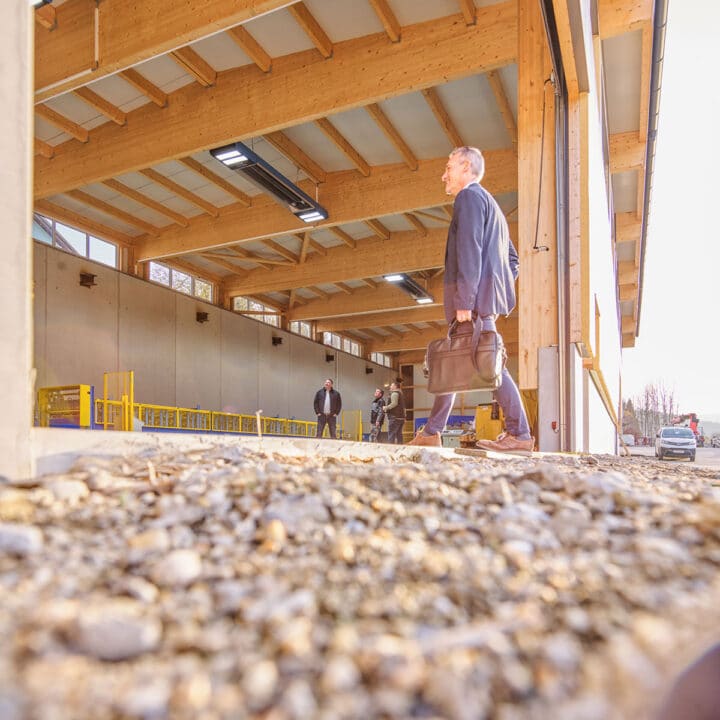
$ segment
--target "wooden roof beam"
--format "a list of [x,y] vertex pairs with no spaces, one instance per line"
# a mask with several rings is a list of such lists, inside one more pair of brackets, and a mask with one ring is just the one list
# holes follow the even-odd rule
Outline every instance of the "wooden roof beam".
[[422,94],[433,112],[442,129],[450,140],[454,148],[466,145],[449,115],[435,88],[430,87],[423,90]]
[[337,226],[333,226],[328,228],[328,230],[341,240],[347,246],[354,249],[356,246],[356,241],[348,233]]
[[149,81],[137,71],[133,68],[129,68],[119,73],[119,76],[134,87],[156,105],[161,108],[165,108],[168,103],[168,96],[159,88]]
[[131,214],[117,208],[111,204],[96,198],[88,193],[78,190],[71,190],[64,194],[87,206],[91,207],[109,216],[117,219],[150,235],[157,236],[161,229],[137,218]]
[[[35,174],[35,195],[42,197],[194,153],[239,139],[246,139],[323,117],[394,97],[421,88],[491,70],[513,62],[517,54],[517,8],[514,0],[478,9],[478,22],[473,26],[458,25],[456,15],[404,27],[401,43],[388,43],[386,37],[378,34],[336,43],[332,60],[312,60],[307,52],[274,59],[272,73],[262,74],[252,64],[219,73],[215,87],[205,89],[191,83],[173,92],[173,102],[163,110],[161,123],[156,107],[145,105],[128,114],[128,125],[122,129],[108,123],[92,130],[93,148],[72,146],[71,151],[57,153],[52,162],[39,158]],[[283,103],[267,103],[266,98],[283,96]],[[303,87],[303,92],[287,94],[287,87]]]
[[317,321],[316,326],[317,331],[336,331],[341,332],[348,329],[364,329],[388,325],[405,324],[409,322],[425,322],[434,321],[445,322],[444,310],[441,305],[428,305],[424,306],[416,305],[416,307],[397,311],[391,310],[384,312],[372,313],[341,317],[327,318]]
[[398,42],[401,38],[401,28],[398,21],[387,0],[369,0],[370,4],[383,25],[385,31],[392,42]]
[[507,131],[513,146],[517,147],[517,127],[513,113],[499,73],[500,72],[494,70],[487,73],[487,78],[497,103]]
[[51,5],[45,5],[35,9],[35,20],[37,24],[49,31],[55,30],[57,27],[57,17],[56,8]]
[[204,87],[210,87],[214,85],[217,77],[217,72],[199,54],[189,47],[182,47],[170,53],[174,61],[184,70],[189,74],[194,77],[197,82]]
[[645,160],[646,146],[644,142],[640,142],[638,132],[632,131],[610,135],[609,149],[610,155],[610,169],[612,173],[617,173],[639,168],[644,167]]
[[[242,279],[228,282],[226,288],[228,294],[244,294],[248,292],[272,292],[293,288],[315,286],[328,282],[355,280],[359,278],[379,276],[392,272],[411,272],[436,267],[444,262],[446,234],[443,229],[429,230],[428,235],[421,240],[415,231],[393,232],[389,243],[382,240],[373,238],[363,241],[363,252],[358,252],[344,246],[339,246],[329,249],[326,257],[313,258],[313,262],[288,266],[282,271],[275,269],[266,271],[256,270],[249,273]],[[284,249],[286,256],[296,257]]]
[[178,158],[178,162],[184,165],[210,182],[221,189],[229,195],[237,200],[246,207],[250,207],[252,203],[251,197],[224,179],[214,173],[204,165],[191,157],[185,157],[183,158]]
[[124,126],[127,121],[127,115],[116,106],[107,101],[99,95],[86,87],[75,89],[74,93],[89,105],[119,126]]
[[245,27],[239,25],[228,30],[229,35],[249,58],[264,72],[269,72],[272,67],[272,59],[269,55]]
[[151,168],[140,170],[140,173],[152,181],[191,203],[216,219],[219,214],[218,208],[199,197],[173,181],[166,176]]
[[35,105],[35,114],[82,143],[87,143],[89,138],[88,130],[70,120],[46,105]]
[[464,20],[467,25],[473,25],[476,21],[476,8],[473,0],[459,0],[460,9],[462,13]]
[[379,220],[375,219],[367,219],[363,222],[373,231],[374,234],[382,240],[390,240],[390,231]]
[[287,7],[288,11],[305,32],[323,57],[327,59],[333,55],[333,44],[325,32],[303,2],[301,1]]
[[50,144],[36,138],[34,138],[34,155],[40,155],[48,159],[54,157],[54,148]]
[[405,162],[411,170],[417,170],[418,164],[418,160],[412,151],[377,103],[373,103],[365,107],[366,110],[383,132],[391,143],[398,151],[403,158]]
[[598,5],[599,26],[600,36],[604,39],[639,29],[642,24],[652,20],[654,0],[599,0]]
[[325,182],[327,173],[284,133],[279,131],[264,134],[265,139],[292,162],[305,172],[314,182],[319,183]]
[[427,229],[416,215],[412,213],[404,213],[404,216],[413,227],[420,232],[423,236],[427,234]]
[[[417,212],[417,208],[437,206],[448,199],[439,180],[446,164],[445,157],[434,160],[420,161],[418,171],[410,172],[404,164],[374,167],[370,177],[364,178],[354,171],[331,173],[323,187],[322,202],[331,215],[326,224],[318,224],[317,229],[365,220],[369,211],[380,216],[409,212]],[[142,261],[170,255],[236,244],[246,241],[304,231],[306,226],[293,215],[266,196],[256,196],[250,209],[237,206],[224,208],[220,218],[195,217],[186,230],[171,228],[163,232],[160,238],[143,240],[138,258]],[[497,194],[517,189],[517,156],[510,150],[485,152],[486,172],[484,184],[490,192]],[[299,184],[307,192],[314,192],[309,182],[305,181]]]
[[641,233],[641,220],[636,217],[635,213],[631,212],[624,213],[615,213],[615,239],[617,243],[624,242],[639,242]]
[[368,164],[357,151],[327,118],[318,118],[315,123],[325,134],[365,177],[369,176],[370,172],[370,167]]
[[108,179],[102,183],[119,194],[131,199],[141,205],[163,215],[182,227],[187,227],[189,223],[186,217],[153,200],[145,195],[133,189],[114,179]]
[[[289,250],[279,243],[270,239],[266,239],[262,241],[264,245],[271,249],[279,255],[294,264],[299,264],[299,258],[296,254]],[[287,285],[286,287],[281,289],[287,289]]]
[[138,2],[134,0],[114,0],[110,3],[99,3],[98,39],[102,52],[98,67],[92,67],[92,49],[94,37],[94,4],[83,0],[69,0],[57,8],[58,26],[55,31],[36,38],[36,102],[82,86],[221,31],[229,29],[255,17],[288,5],[288,0],[207,0],[201,3],[179,3],[174,0],[154,0],[150,2]]

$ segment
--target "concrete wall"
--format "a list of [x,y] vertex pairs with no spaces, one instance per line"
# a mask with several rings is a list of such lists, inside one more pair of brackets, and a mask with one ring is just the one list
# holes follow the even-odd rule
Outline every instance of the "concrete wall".
[[[36,387],[91,383],[101,393],[104,372],[134,370],[136,402],[252,414],[260,409],[268,416],[315,420],[312,405],[313,395],[329,376],[342,395],[344,410],[362,410],[366,423],[374,389],[395,379],[394,371],[195,299],[36,242],[34,246],[35,285],[34,299]],[[80,271],[96,274],[96,285],[90,289],[79,285]],[[208,312],[208,321],[200,324],[196,319],[196,311]],[[272,345],[272,336],[282,337],[282,344]],[[334,355],[333,362],[326,362],[326,354]]]

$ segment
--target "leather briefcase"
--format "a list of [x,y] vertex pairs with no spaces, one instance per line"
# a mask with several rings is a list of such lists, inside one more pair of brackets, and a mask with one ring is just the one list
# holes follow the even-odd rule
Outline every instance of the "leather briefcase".
[[482,331],[480,322],[457,323],[455,320],[449,327],[447,337],[430,342],[427,349],[423,371],[428,380],[428,392],[435,394],[446,394],[485,390],[495,390],[501,383],[501,377],[506,361],[506,351],[501,336],[494,331]]

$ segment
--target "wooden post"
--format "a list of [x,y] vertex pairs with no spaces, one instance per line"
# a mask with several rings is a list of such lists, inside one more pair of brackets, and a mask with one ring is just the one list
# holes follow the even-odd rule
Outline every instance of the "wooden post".
[[0,265],[0,292],[2,299],[2,313],[0,321],[0,378],[3,396],[3,406],[0,415],[0,476],[23,478],[32,476],[34,472],[31,449],[31,429],[33,412],[31,276],[32,272],[31,203],[33,140],[32,97],[33,58],[32,51],[33,9],[25,2],[6,3],[0,30],[0,66],[7,70],[0,74],[0,158],[0,216],[3,222],[3,261]]
[[520,268],[519,293],[519,386],[525,390],[538,388],[538,349],[558,343],[557,313],[556,201],[555,180],[555,105],[554,86],[548,81],[551,76],[551,64],[539,0],[518,0],[518,221]]

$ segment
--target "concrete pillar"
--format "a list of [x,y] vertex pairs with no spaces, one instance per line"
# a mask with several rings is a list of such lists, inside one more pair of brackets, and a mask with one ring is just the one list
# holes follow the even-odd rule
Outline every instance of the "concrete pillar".
[[31,449],[32,401],[33,390],[32,375],[31,232],[33,119],[32,114],[33,45],[32,38],[34,12],[25,0],[13,0],[4,3],[0,28],[0,113],[0,221],[2,225],[2,259],[0,267],[0,390],[3,400],[0,410],[0,475],[13,478],[30,477],[34,472]]

